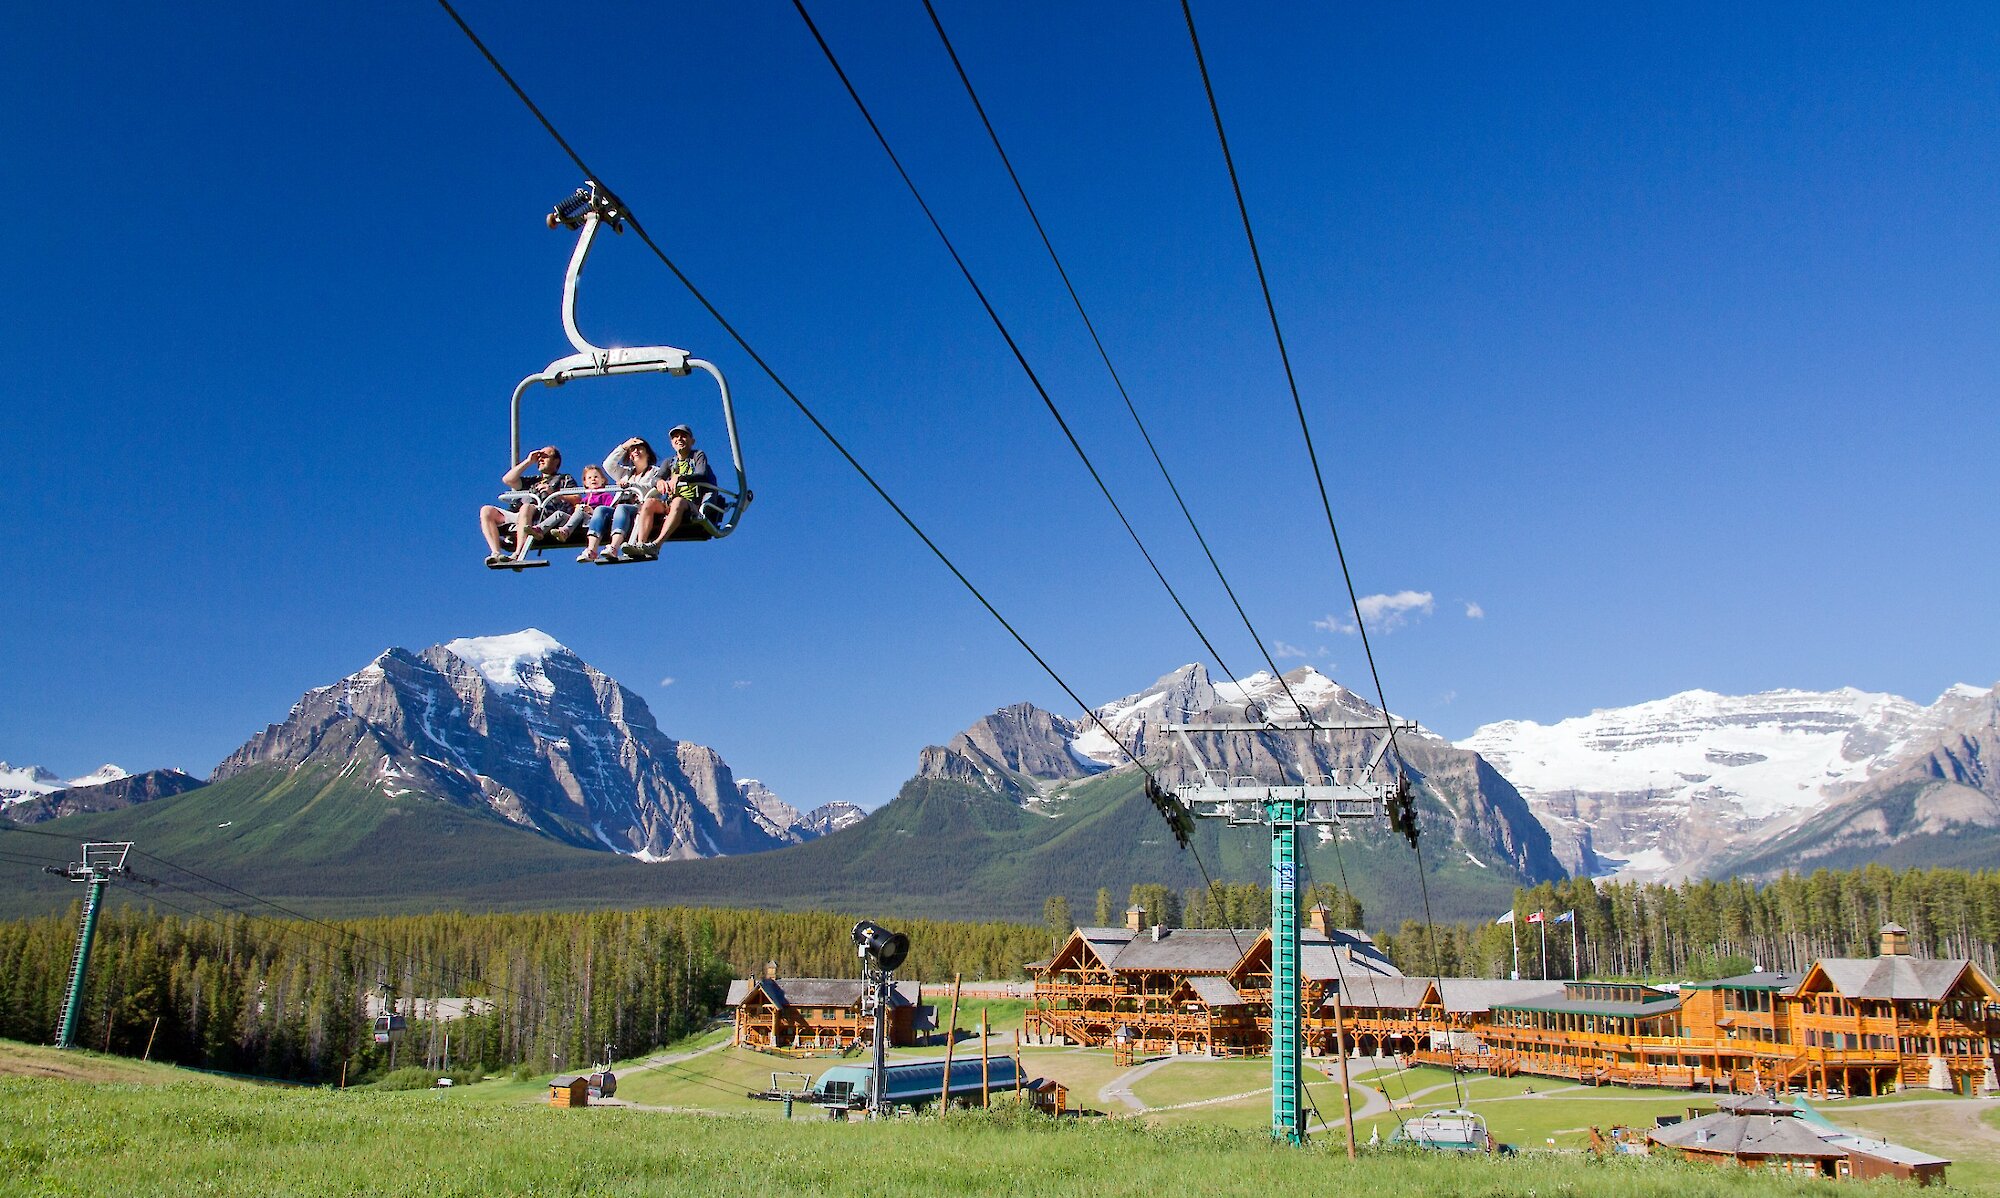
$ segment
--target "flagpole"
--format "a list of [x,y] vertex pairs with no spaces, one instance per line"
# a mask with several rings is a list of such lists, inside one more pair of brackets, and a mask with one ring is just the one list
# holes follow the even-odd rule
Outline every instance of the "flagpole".
[[1569,920],[1572,932],[1572,979],[1580,979],[1580,956],[1578,948],[1577,929],[1573,908],[1569,913]]
[[1545,919],[1537,921],[1540,932],[1541,964],[1541,980],[1547,980],[1546,923]]
[[1511,937],[1513,945],[1513,958],[1512,975],[1517,981],[1520,977],[1519,964],[1518,921],[1512,918],[1513,913],[1510,912],[1509,924]]

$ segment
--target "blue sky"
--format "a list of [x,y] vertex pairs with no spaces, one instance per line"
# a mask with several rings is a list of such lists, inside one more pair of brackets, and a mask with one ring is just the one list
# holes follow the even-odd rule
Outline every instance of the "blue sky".
[[[1391,705],[1455,737],[1496,718],[1552,719],[1684,690],[1856,686],[1930,700],[1952,682],[2000,679],[1991,512],[2000,339],[2000,18],[1990,6],[1716,8],[1225,6],[1195,8],[1359,589],[1430,594],[1432,607],[1375,641]],[[0,598],[0,757],[79,773],[102,761],[205,770],[309,688],[355,670],[384,648],[539,626],[642,694],[671,733],[708,744],[795,803],[886,800],[920,749],[1009,701],[1070,706],[634,239],[606,240],[587,277],[584,326],[606,342],[679,344],[720,363],[735,387],[756,502],[739,536],[644,569],[486,572],[473,514],[506,466],[505,401],[514,382],[565,351],[556,306],[569,239],[540,225],[577,174],[438,9],[425,5],[27,8],[0,49],[12,218],[1,226],[0,344],[13,367],[0,425],[17,484],[11,581]],[[600,5],[584,10],[467,0],[462,11],[694,279],[1087,699],[1110,700],[1201,654],[934,239],[788,4]],[[1365,690],[1355,638],[1316,625],[1346,605],[1177,6],[943,4],[940,12],[1135,396],[1265,637]],[[1137,440],[917,4],[819,5],[821,27],[1151,546],[1239,674],[1258,660]],[[715,401],[692,379],[583,384],[530,397],[529,437],[563,445],[573,466],[685,418],[719,451]]]

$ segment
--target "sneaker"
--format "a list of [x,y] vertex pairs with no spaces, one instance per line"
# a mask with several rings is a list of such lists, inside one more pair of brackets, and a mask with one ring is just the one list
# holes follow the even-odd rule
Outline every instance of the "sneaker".
[[598,558],[598,551],[593,549],[579,554],[576,560],[580,563],[588,563],[595,562]]
[[494,553],[487,556],[484,563],[491,568],[501,568],[503,565],[511,560],[507,554],[501,553]]

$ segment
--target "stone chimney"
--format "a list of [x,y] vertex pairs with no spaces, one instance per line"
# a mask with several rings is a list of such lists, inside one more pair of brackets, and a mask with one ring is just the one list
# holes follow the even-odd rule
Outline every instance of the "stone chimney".
[[1884,957],[1906,956],[1910,954],[1908,931],[1898,924],[1891,922],[1883,925],[1880,929],[1880,955]]
[[1162,924],[1153,924],[1151,930],[1151,938],[1156,943],[1162,940],[1165,934],[1165,930]]
[[1126,910],[1125,927],[1129,930],[1135,932],[1141,931],[1146,925],[1147,912],[1143,906],[1135,904]]
[[1320,934],[1331,938],[1330,917],[1330,909],[1323,904],[1316,904],[1310,909],[1309,916],[1311,929]]
[[774,960],[767,960],[764,970],[764,977],[768,980],[776,980],[778,977],[778,963]]

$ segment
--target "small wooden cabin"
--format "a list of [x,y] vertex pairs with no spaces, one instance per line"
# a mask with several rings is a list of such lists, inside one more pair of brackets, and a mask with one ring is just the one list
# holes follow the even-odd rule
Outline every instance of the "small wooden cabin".
[[559,1107],[587,1107],[590,1103],[590,1080],[587,1076],[575,1075],[554,1077],[549,1084],[550,1088],[549,1105]]

